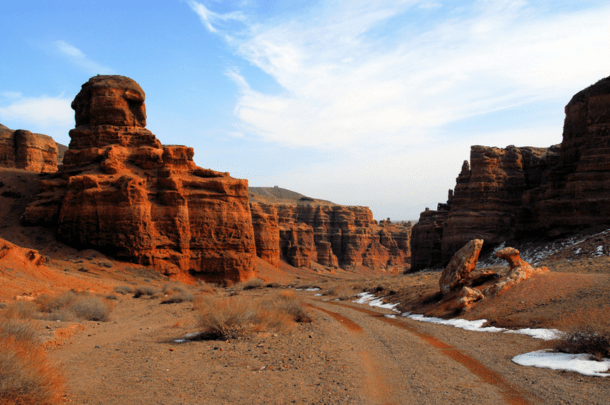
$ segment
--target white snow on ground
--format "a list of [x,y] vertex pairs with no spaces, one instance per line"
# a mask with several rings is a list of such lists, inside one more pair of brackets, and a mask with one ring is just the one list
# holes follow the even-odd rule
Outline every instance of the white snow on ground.
[[368,304],[370,306],[376,307],[393,310],[393,311],[400,312],[394,308],[400,304],[398,303],[384,303],[383,298],[377,298],[373,293],[364,292],[356,295],[361,297],[353,302],[361,304]]
[[516,356],[511,360],[515,363],[524,366],[530,366],[542,368],[549,368],[555,370],[565,370],[575,372],[589,376],[610,377],[610,359],[605,359],[601,362],[590,360],[590,355],[586,354],[572,354],[558,353],[542,350]]
[[522,334],[530,336],[537,339],[548,340],[560,339],[564,333],[556,329],[549,329],[537,328],[533,329],[529,328],[514,330],[510,330],[505,333],[511,333]]
[[306,291],[320,291],[320,288],[316,287],[312,287],[314,288],[308,288],[304,290]]
[[471,331],[486,332],[497,332],[504,331],[504,328],[490,327],[482,327],[483,324],[487,322],[487,320],[483,319],[482,320],[470,321],[462,319],[451,319],[447,320],[439,318],[431,317],[426,317],[422,315],[416,314],[411,315],[407,315],[407,318],[422,322],[428,322],[443,325],[451,326]]
[[200,335],[199,331],[194,333],[190,333],[183,336],[183,338],[177,339],[174,340],[175,343],[183,343],[187,341]]

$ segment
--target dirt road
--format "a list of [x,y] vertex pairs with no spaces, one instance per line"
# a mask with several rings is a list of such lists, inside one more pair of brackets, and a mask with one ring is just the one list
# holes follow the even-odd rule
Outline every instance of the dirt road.
[[540,342],[521,335],[471,332],[404,319],[391,319],[383,316],[391,312],[351,303],[322,301],[308,293],[303,293],[316,317],[315,323],[302,325],[287,335],[264,334],[250,339],[240,339],[228,342],[198,341],[179,344],[173,340],[196,330],[191,303],[160,305],[159,300],[122,297],[116,305],[110,323],[86,323],[87,329],[53,351],[53,357],[65,365],[69,392],[66,401],[82,404],[398,404],[607,404],[610,381],[576,374],[522,367],[510,362],[513,356],[540,348]]

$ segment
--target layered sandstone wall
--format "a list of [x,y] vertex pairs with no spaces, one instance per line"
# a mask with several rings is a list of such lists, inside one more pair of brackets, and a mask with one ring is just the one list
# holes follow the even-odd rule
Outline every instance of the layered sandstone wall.
[[26,130],[18,130],[14,131],[0,124],[0,167],[15,168],[44,173],[49,173],[56,172],[58,168],[58,148],[54,140],[50,136],[41,134],[36,134]]
[[232,178],[227,174],[197,167],[193,161],[194,149],[184,146],[163,146],[146,127],[145,94],[136,82],[123,76],[98,76],[86,82],[72,104],[76,118],[76,128],[70,131],[71,143],[65,154],[63,168],[50,178],[41,181],[41,194],[27,207],[24,217],[25,224],[58,226],[58,238],[73,246],[94,248],[119,258],[151,266],[168,275],[186,273],[211,281],[230,280],[239,281],[254,277],[253,262],[256,250],[249,206],[247,181]]
[[[371,210],[365,207],[332,205],[303,205],[250,203],[257,244],[257,255],[273,264],[270,260],[265,259],[271,243],[267,240],[271,230],[274,237],[279,234],[279,252],[273,252],[273,257],[279,257],[295,267],[310,267],[312,261],[330,267],[340,267],[346,269],[354,269],[361,266],[376,270],[402,271],[408,266],[410,255],[410,227],[382,222],[378,224],[374,221]],[[271,212],[277,215],[277,232],[275,224],[269,225],[269,217],[264,215]]]
[[[454,253],[471,239],[484,239],[486,246],[497,245],[505,241],[536,235],[542,237],[554,237],[589,227],[610,223],[610,78],[606,78],[575,95],[565,109],[566,114],[562,143],[548,148],[515,147],[511,146],[504,149],[476,146],[471,147],[470,165],[466,161],[457,180],[453,197],[446,211],[422,213],[418,224],[414,227],[412,240],[413,270],[447,263]],[[438,239],[442,248],[438,252]]]

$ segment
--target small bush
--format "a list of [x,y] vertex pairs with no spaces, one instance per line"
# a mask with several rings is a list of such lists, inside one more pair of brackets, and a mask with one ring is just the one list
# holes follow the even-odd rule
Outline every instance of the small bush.
[[7,306],[4,312],[4,316],[7,318],[18,319],[31,319],[36,316],[37,310],[37,305],[32,301],[17,301],[12,303]]
[[263,288],[265,285],[265,281],[259,278],[254,278],[256,279],[251,279],[240,285],[238,286],[243,290],[247,290]]
[[30,322],[22,320],[12,319],[8,319],[5,321],[0,322],[0,340],[5,339],[12,338],[16,341],[34,342],[38,342],[38,334],[37,332]]
[[118,286],[114,288],[114,292],[118,294],[124,295],[133,293],[134,291],[134,289],[132,287],[124,285],[120,286]]
[[589,311],[584,311],[575,315],[573,319],[567,326],[568,330],[564,334],[563,338],[557,341],[554,346],[555,350],[566,353],[586,353],[592,355],[594,359],[601,361],[604,358],[610,358],[610,320],[607,309],[598,309],[600,308]]
[[77,316],[71,309],[67,308],[60,308],[46,315],[45,319],[52,321],[72,322],[77,320]]
[[[51,296],[46,294],[39,297],[35,300],[39,310],[46,313],[51,313],[58,310],[58,309],[66,307],[79,297],[80,294],[72,290],[70,290],[56,296]],[[79,293],[84,294],[86,293]]]
[[232,296],[223,298],[203,297],[197,301],[195,309],[198,313],[198,322],[201,329],[201,337],[208,339],[231,339],[259,332],[268,331],[287,332],[294,326],[295,322],[311,322],[311,317],[304,309],[294,293],[288,293],[284,292],[273,297],[255,298],[239,296]]
[[135,292],[133,297],[135,298],[139,298],[143,296],[147,296],[151,297],[161,292],[159,288],[153,286],[143,285],[145,286],[140,286],[136,287]]
[[343,284],[337,284],[331,286],[326,290],[324,294],[334,296],[342,300],[346,300],[354,296],[354,290],[349,285]]
[[78,298],[69,305],[68,309],[75,313],[78,318],[93,321],[107,321],[112,308],[109,303],[101,298],[96,296],[84,296]]
[[179,303],[184,302],[189,302],[194,301],[194,295],[191,293],[187,291],[182,291],[184,292],[178,292],[171,294],[168,298],[161,302],[161,304]]
[[186,288],[183,284],[173,282],[175,283],[169,283],[164,285],[161,290],[164,294],[168,295],[176,293],[182,293],[186,292]]
[[215,290],[213,286],[204,282],[205,281],[202,281],[198,282],[198,291],[204,294],[214,294],[215,292]]
[[47,362],[45,353],[32,336],[32,329],[13,320],[6,322],[0,323],[0,405],[52,405],[60,402],[64,383],[63,378],[59,372]]

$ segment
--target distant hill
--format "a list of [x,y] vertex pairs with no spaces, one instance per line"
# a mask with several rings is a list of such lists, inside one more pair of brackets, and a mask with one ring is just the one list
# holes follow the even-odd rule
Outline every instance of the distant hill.
[[310,204],[321,205],[337,205],[329,201],[312,198],[293,191],[278,187],[249,187],[249,197],[251,202],[271,204],[287,204],[306,205]]

